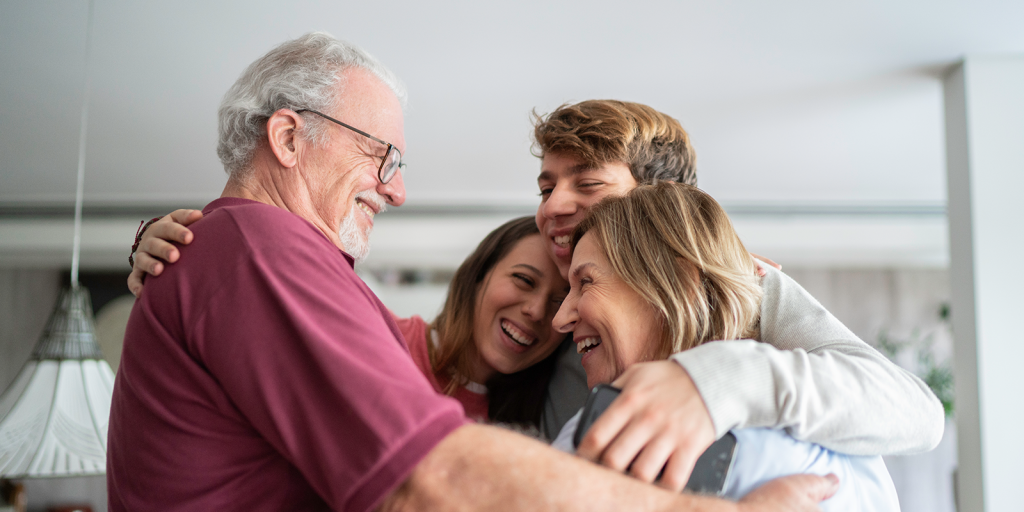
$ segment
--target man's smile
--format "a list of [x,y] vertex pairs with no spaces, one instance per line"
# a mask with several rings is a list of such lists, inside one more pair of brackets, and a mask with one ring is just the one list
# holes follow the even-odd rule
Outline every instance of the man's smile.
[[379,212],[379,208],[372,204],[357,198],[356,203],[362,211],[366,213],[368,217],[372,220],[375,215]]

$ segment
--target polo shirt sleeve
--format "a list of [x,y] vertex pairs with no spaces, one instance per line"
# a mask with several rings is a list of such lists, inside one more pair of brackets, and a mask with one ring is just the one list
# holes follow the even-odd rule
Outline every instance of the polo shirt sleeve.
[[206,300],[205,311],[191,327],[190,349],[220,384],[236,409],[255,430],[254,439],[263,438],[295,467],[334,510],[370,510],[405,479],[413,468],[440,440],[465,422],[460,404],[435,392],[414,364],[402,340],[397,337],[387,313],[343,257],[318,233],[289,226],[290,231],[276,230],[274,240],[253,240],[246,255],[234,255],[221,274],[221,283]]

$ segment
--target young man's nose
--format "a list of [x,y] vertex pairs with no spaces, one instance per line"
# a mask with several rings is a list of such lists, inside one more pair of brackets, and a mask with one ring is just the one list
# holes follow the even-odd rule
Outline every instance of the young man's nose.
[[575,214],[578,208],[575,199],[575,194],[565,186],[558,185],[554,188],[543,205],[543,213],[546,218],[554,218],[556,217]]

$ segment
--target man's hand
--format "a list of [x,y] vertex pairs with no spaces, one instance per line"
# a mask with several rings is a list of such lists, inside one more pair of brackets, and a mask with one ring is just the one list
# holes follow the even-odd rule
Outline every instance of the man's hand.
[[715,440],[715,430],[709,412],[688,373],[673,360],[634,364],[612,384],[623,389],[621,394],[592,426],[578,447],[577,455],[621,472],[628,470],[630,474],[648,483],[654,482],[664,467],[664,474],[656,484],[678,493],[685,487],[697,459]]
[[179,209],[166,216],[154,223],[143,233],[140,244],[135,253],[134,258],[135,263],[127,282],[129,290],[137,297],[142,293],[143,283],[146,274],[157,276],[162,273],[164,266],[163,262],[172,263],[176,262],[180,256],[178,249],[170,242],[175,242],[185,245],[189,244],[193,238],[193,233],[185,227],[202,218],[203,214],[200,210]]
[[833,473],[822,477],[804,474],[784,477],[772,480],[746,495],[738,504],[739,512],[793,511],[798,512],[820,511],[819,502],[829,498],[839,489],[839,479]]

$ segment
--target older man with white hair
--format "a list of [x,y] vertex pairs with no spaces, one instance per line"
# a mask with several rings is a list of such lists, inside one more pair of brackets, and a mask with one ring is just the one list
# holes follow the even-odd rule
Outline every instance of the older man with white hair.
[[392,74],[363,51],[316,32],[281,45],[251,65],[228,92],[221,106],[219,155],[230,177],[221,197],[206,206],[202,220],[192,225],[196,241],[179,249],[187,258],[151,281],[132,311],[112,403],[108,451],[109,504],[111,510],[370,510],[374,508],[424,510],[811,510],[836,488],[834,479],[800,476],[771,482],[739,504],[671,493],[552,450],[543,444],[502,429],[467,423],[458,402],[435,393],[411,359],[403,339],[385,307],[353,271],[353,262],[366,254],[374,216],[387,205],[402,205],[403,90]]

